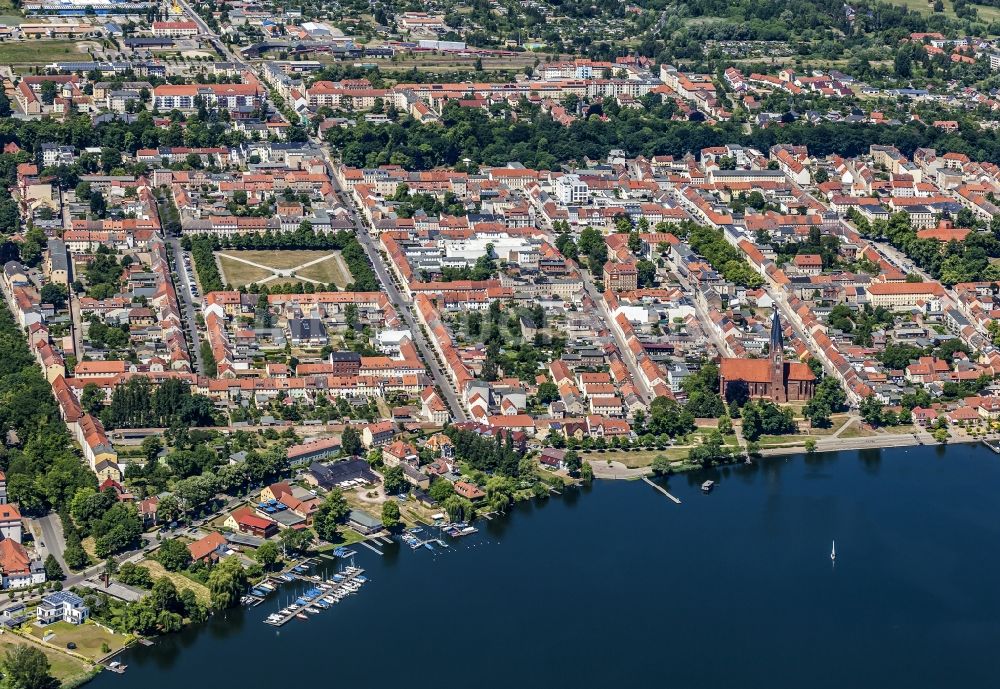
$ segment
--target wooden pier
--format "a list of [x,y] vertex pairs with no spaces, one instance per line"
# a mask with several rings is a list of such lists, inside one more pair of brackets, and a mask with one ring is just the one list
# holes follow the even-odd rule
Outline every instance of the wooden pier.
[[651,486],[677,504],[681,504],[681,500],[667,491],[667,490],[653,482],[649,478],[645,476],[641,479]]
[[367,541],[360,541],[359,544],[371,550],[377,554],[381,556],[384,554],[382,551],[376,548]]
[[270,616],[264,622],[276,627],[283,626],[315,603],[333,595],[342,589],[349,583],[354,581],[363,574],[364,570],[356,567],[345,571],[342,575],[344,577],[342,581],[316,581],[306,576],[296,575],[305,583],[311,584],[323,590],[311,596],[303,594],[297,598],[308,602],[303,605],[288,606],[281,611]]

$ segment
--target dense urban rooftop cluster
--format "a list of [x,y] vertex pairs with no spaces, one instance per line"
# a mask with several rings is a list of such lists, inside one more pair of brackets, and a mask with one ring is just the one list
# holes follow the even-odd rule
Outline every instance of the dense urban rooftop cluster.
[[[0,412],[5,451],[0,478],[0,568],[3,588],[35,587],[74,569],[73,583],[94,588],[94,560],[138,556],[200,584],[216,608],[235,604],[213,576],[240,588],[248,555],[274,566],[278,542],[286,555],[436,518],[463,530],[474,515],[596,475],[659,473],[750,458],[777,448],[837,449],[847,442],[974,440],[1000,423],[1000,92],[1000,51],[986,13],[964,4],[919,14],[884,4],[778,1],[784,12],[697,0],[681,8],[663,3],[400,3],[144,2],[40,0],[21,4],[24,22],[0,28],[0,54],[15,54],[0,97],[0,175],[8,192],[0,201],[5,312],[0,322],[0,392],[26,404]],[[69,592],[37,604],[39,622],[100,620],[121,631],[155,634],[205,616],[204,599],[156,611],[151,578],[130,561],[114,587],[87,601]],[[67,544],[22,543],[22,521],[59,512]],[[873,11],[896,20],[891,30],[875,26]],[[24,61],[28,47],[46,56]]]

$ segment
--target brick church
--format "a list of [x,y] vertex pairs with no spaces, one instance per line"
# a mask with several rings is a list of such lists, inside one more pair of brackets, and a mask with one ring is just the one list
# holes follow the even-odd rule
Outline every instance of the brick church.
[[785,362],[783,354],[783,338],[781,324],[777,308],[774,309],[770,337],[769,358],[762,359],[722,358],[720,366],[720,395],[727,400],[737,393],[738,386],[745,386],[750,398],[764,398],[779,404],[795,401],[809,401],[814,395],[816,380],[815,376],[807,364],[799,362]]

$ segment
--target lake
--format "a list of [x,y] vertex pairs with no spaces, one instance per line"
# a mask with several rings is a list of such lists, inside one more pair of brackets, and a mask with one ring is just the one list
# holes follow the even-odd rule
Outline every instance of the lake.
[[[664,485],[684,502],[678,506],[643,482],[604,482],[545,501],[518,506],[507,518],[480,523],[480,533],[456,541],[446,552],[392,548],[381,557],[359,546],[356,561],[371,579],[360,592],[307,621],[294,620],[277,630],[261,620],[287,602],[287,593],[255,608],[236,611],[125,654],[126,674],[102,673],[90,687],[124,689],[177,686],[269,687],[312,684],[353,688],[480,689],[507,687],[886,687],[995,686],[1000,660],[995,648],[1000,636],[1000,500],[1000,457],[982,447],[958,446],[864,451],[764,460],[760,465],[671,477]],[[718,481],[716,491],[704,496],[698,486],[708,477]],[[835,566],[829,556],[833,539],[838,550]]]

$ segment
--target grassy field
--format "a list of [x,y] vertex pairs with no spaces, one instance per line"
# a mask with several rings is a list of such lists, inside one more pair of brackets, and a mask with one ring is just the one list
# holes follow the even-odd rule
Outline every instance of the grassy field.
[[[45,642],[55,646],[62,647],[71,642],[76,644],[75,653],[82,655],[94,661],[122,648],[128,643],[129,637],[112,632],[101,626],[91,622],[80,625],[75,625],[61,621],[42,627],[31,626],[30,633],[37,638],[41,639],[52,634]],[[103,650],[106,643],[109,651]]]
[[[365,61],[377,65],[382,72],[399,72],[413,70],[439,72],[475,70],[477,57],[445,54],[421,53],[400,60],[384,59],[373,59]],[[483,71],[520,71],[527,67],[533,67],[538,55],[529,51],[515,56],[487,57],[480,58]],[[323,62],[324,56],[320,55],[315,58]]]
[[865,427],[861,423],[857,422],[840,434],[839,438],[846,439],[869,437],[877,435],[875,431]]
[[619,462],[628,468],[639,468],[651,466],[656,456],[665,455],[670,461],[682,461],[687,458],[690,448],[686,447],[683,448],[670,448],[663,450],[642,450],[627,452],[621,450],[595,451],[581,451],[581,458],[594,464],[606,463],[608,461]]
[[327,260],[314,264],[296,272],[297,276],[328,284],[332,282],[342,289],[353,281],[353,277],[339,252],[334,252]]
[[183,588],[191,589],[199,601],[208,604],[210,601],[210,594],[208,588],[200,583],[178,572],[168,572],[158,561],[146,559],[139,564],[149,569],[151,575],[154,580],[161,577],[165,576],[172,580],[179,593]]
[[[339,252],[315,250],[274,251],[240,250],[219,252],[218,256],[224,282],[238,287],[252,283],[266,281],[268,285],[276,285],[288,282],[296,282],[301,279],[324,283],[334,282],[340,289],[349,284],[353,279]],[[272,276],[278,276],[273,279],[267,280]]]
[[83,55],[78,48],[78,42],[64,40],[34,40],[21,42],[6,42],[0,43],[0,63],[10,65],[44,64],[59,60],[78,59]]
[[[891,3],[903,6],[913,11],[923,14],[928,15],[933,13],[933,2],[928,2],[925,0],[890,0]],[[1000,8],[993,7],[971,3],[975,7],[979,19],[987,23],[1000,20]],[[944,1],[945,8],[943,14],[952,20],[956,18],[951,0]]]
[[98,562],[102,559],[97,557],[95,549],[95,540],[91,535],[81,540],[81,546],[94,562]]
[[218,255],[218,258],[222,274],[223,282],[231,285],[235,288],[262,280],[273,274],[273,271],[255,267],[232,259],[224,255]]
[[73,685],[83,682],[92,672],[91,667],[82,660],[35,642],[26,639],[11,632],[4,631],[0,636],[0,653],[5,653],[8,649],[22,645],[30,645],[41,649],[49,660],[51,674],[64,685]]

